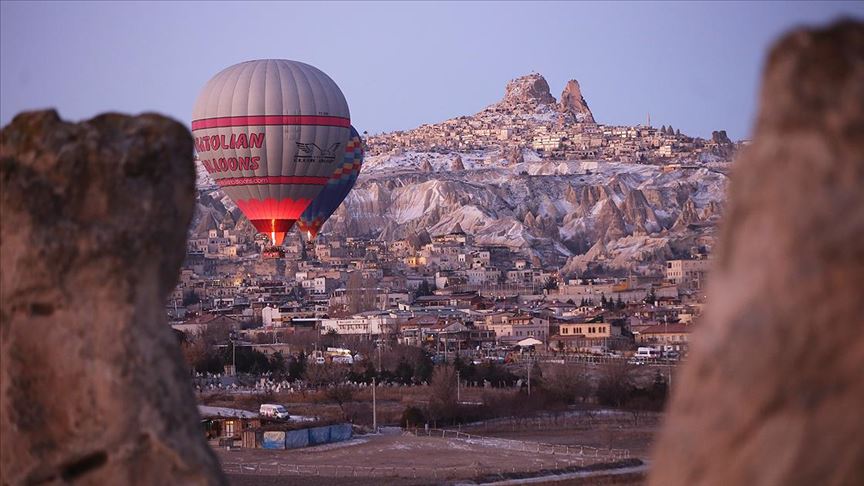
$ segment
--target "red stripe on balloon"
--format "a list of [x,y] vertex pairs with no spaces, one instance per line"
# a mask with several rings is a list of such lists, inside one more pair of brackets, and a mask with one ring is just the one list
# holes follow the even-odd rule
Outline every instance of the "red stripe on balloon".
[[330,178],[324,177],[298,176],[263,176],[259,177],[248,177],[226,178],[216,180],[217,184],[222,187],[230,186],[253,185],[280,184],[315,185],[325,185]]
[[242,116],[218,117],[196,120],[192,121],[192,130],[215,128],[256,126],[279,125],[310,125],[339,127],[350,128],[350,119],[342,117],[330,116],[292,115],[254,115],[252,116]]

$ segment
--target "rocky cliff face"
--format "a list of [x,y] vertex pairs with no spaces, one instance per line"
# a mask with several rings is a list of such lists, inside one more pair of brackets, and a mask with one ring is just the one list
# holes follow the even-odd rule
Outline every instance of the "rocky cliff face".
[[0,357],[0,451],[3,484],[71,483],[98,484],[223,484],[218,464],[202,436],[190,382],[174,335],[165,318],[164,299],[174,286],[185,251],[186,229],[193,211],[195,174],[192,162],[193,139],[182,125],[157,115],[128,116],[108,114],[78,124],[62,122],[54,111],[19,114],[0,134],[0,267]]
[[[639,251],[637,242],[642,241],[652,249],[643,258],[646,265],[662,263],[662,257],[681,251],[698,237],[713,234],[713,218],[724,197],[726,175],[705,169],[664,172],[657,167],[628,164],[567,162],[555,163],[526,162],[504,167],[458,171],[448,171],[451,159],[443,155],[437,160],[421,159],[439,170],[432,173],[420,170],[411,155],[405,155],[361,174],[358,184],[323,229],[341,236],[362,236],[390,240],[408,238],[414,232],[426,230],[433,235],[447,233],[457,225],[480,242],[513,247],[543,257],[544,264],[565,265],[569,259],[584,254],[599,241],[614,249],[616,240],[628,237],[628,251]],[[627,260],[603,254],[607,264],[627,268]],[[662,238],[667,246],[661,251],[655,251],[657,243],[650,238]],[[578,264],[571,269],[578,272]]]
[[539,105],[547,105],[556,103],[555,98],[551,95],[549,85],[543,76],[539,74],[534,73],[517,78],[508,82],[505,88],[505,96],[499,103],[499,107],[504,108],[504,107],[513,108],[524,107],[535,108]]
[[[698,171],[691,168],[662,170],[657,166],[610,162],[544,159],[528,145],[493,144],[486,148],[451,151],[440,147],[415,149],[416,139],[409,137],[391,150],[367,156],[356,187],[322,230],[340,236],[369,237],[387,240],[407,238],[423,230],[435,235],[448,232],[458,224],[479,242],[521,249],[552,267],[563,266],[573,272],[596,263],[617,270],[630,269],[624,254],[640,253],[639,271],[661,271],[660,265],[666,255],[686,256],[699,239],[710,242],[725,192],[725,162],[701,161]],[[504,98],[476,115],[449,120],[441,125],[450,138],[474,136],[469,131],[496,132],[505,127],[530,141],[533,133],[546,133],[578,123],[595,121],[577,81],[571,80],[564,89],[560,105],[550,93],[547,81],[540,74],[531,74],[508,82]],[[241,221],[216,204],[201,209],[194,226],[197,231]],[[585,253],[599,241],[608,252],[595,251],[587,262]],[[226,205],[223,195],[215,194],[210,200]],[[452,127],[464,125],[472,128],[461,133]],[[626,244],[616,245],[615,240],[627,237]],[[512,133],[494,135],[508,140]],[[569,258],[581,257],[568,266]]]
[[664,428],[655,449],[650,482],[654,485],[760,485],[859,484],[864,476],[864,421],[860,412],[863,401],[864,340],[860,339],[864,302],[860,295],[864,274],[864,35],[864,23],[845,22],[823,30],[802,30],[789,34],[772,49],[764,75],[755,137],[735,167],[718,260],[710,279],[708,304],[701,329],[692,337],[690,358],[681,371]]
[[[580,162],[539,162],[510,154],[479,154],[457,158],[444,154],[407,152],[397,156],[370,157],[355,187],[322,230],[336,236],[367,237],[388,240],[410,238],[419,231],[436,235],[450,232],[457,225],[481,243],[508,246],[542,258],[545,265],[563,267],[566,274],[578,274],[590,265],[600,265],[612,270],[630,269],[634,261],[639,268],[635,271],[658,271],[666,256],[687,256],[698,238],[712,238],[725,194],[726,176],[721,172],[705,168],[664,171],[655,166],[616,163]],[[196,227],[205,228],[226,221],[225,227],[240,227],[244,219],[237,217],[237,226],[231,226],[232,212],[214,209],[222,204],[222,195],[217,191],[200,199],[213,202],[199,210]],[[584,256],[599,240],[608,251]],[[493,167],[480,168],[477,163],[500,158],[503,162]],[[628,262],[626,254],[640,254],[638,258]],[[615,240],[629,238],[619,245]]]
[[596,123],[586,101],[582,94],[580,86],[577,80],[573,79],[568,82],[562,93],[559,106],[559,110],[572,116],[574,122]]

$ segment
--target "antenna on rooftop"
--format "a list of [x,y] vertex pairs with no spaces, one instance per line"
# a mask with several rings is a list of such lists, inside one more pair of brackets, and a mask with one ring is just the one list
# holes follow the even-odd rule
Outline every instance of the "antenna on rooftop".
[[650,111],[649,113],[648,111],[647,116],[647,126],[650,127],[651,127]]

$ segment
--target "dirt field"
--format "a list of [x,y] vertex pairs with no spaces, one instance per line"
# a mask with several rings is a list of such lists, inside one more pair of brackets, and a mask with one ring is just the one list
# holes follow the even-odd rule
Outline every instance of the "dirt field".
[[[500,440],[466,439],[414,436],[392,433],[378,436],[360,436],[348,442],[304,449],[281,451],[254,449],[231,451],[220,449],[216,451],[233,485],[345,484],[346,479],[352,484],[451,484],[483,477],[487,480],[506,479],[509,475],[545,471],[560,471],[590,464],[598,459],[587,460],[565,455],[542,454],[512,450],[503,447]],[[568,431],[540,432],[536,430],[516,433],[497,433],[501,437],[564,444],[579,444],[579,440],[568,437]],[[641,473],[607,477],[594,474],[589,478],[573,477],[553,484],[639,484]],[[624,441],[638,442],[638,434]],[[604,437],[601,433],[595,437],[599,442]],[[582,440],[589,438],[590,434],[581,434]]]

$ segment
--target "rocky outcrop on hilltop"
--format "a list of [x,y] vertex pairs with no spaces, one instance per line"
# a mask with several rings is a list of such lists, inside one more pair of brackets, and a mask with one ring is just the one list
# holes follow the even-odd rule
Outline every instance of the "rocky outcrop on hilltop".
[[752,145],[741,157],[733,173],[719,254],[712,272],[707,305],[701,327],[691,339],[691,353],[681,369],[652,463],[650,484],[659,486],[748,484],[755,485],[859,484],[864,476],[864,421],[860,412],[863,401],[864,340],[860,339],[864,302],[860,295],[864,274],[864,99],[864,23],[847,21],[822,30],[798,30],[786,36],[771,50],[763,79],[760,108]]
[[712,131],[712,135],[711,139],[714,143],[722,145],[731,145],[732,143],[727,134],[725,130],[721,130],[717,131]]
[[0,468],[3,484],[224,484],[218,462],[203,437],[187,369],[182,359],[176,337],[167,323],[163,303],[175,285],[185,252],[186,231],[194,206],[193,140],[182,124],[157,115],[127,116],[109,113],[78,124],[63,122],[53,110],[20,114],[0,132],[0,321]]
[[568,82],[563,91],[560,99],[559,110],[564,113],[571,115],[573,121],[580,123],[596,123],[586,101],[582,94],[580,86],[577,80],[573,79]]
[[555,104],[556,100],[551,94],[549,85],[543,76],[537,73],[534,73],[511,80],[508,82],[505,88],[505,96],[495,107],[499,109],[504,109],[512,111],[523,109],[533,110],[539,105],[548,105]]

